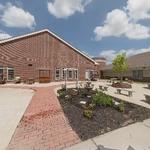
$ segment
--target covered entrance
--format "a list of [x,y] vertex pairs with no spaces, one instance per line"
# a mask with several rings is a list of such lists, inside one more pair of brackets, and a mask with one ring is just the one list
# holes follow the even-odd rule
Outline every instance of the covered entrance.
[[85,73],[85,79],[87,80],[91,80],[92,79],[94,74],[94,70],[86,70]]
[[39,72],[39,82],[42,83],[49,83],[51,80],[51,71],[48,69],[40,69]]

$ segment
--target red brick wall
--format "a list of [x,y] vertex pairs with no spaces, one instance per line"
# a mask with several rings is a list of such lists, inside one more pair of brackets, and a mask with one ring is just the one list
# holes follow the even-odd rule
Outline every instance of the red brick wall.
[[[51,35],[47,32],[44,32],[39,34],[24,38],[16,40],[1,44],[0,47],[0,66],[7,67],[14,67],[15,71],[15,76],[19,76],[24,79],[30,78],[34,78],[38,81],[39,73],[38,69],[50,69],[51,71],[51,75],[52,79],[50,80],[54,81],[55,79],[55,68],[78,68],[78,65],[77,60],[79,60],[79,79],[84,81],[85,77],[85,70],[88,69],[94,69],[95,67],[94,63],[85,57],[75,51],[75,50],[68,46],[63,43],[56,38]],[[34,66],[28,66],[28,64],[32,64]]]

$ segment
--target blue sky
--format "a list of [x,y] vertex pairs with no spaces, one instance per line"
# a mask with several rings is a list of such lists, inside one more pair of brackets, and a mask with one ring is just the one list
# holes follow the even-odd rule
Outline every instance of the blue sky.
[[126,52],[128,56],[142,52],[150,51],[150,0],[35,0],[29,0],[31,1],[23,0],[0,0],[0,37],[1,39],[24,34],[42,29],[47,28],[55,33],[74,46],[91,56],[102,56],[107,58],[109,62],[114,58],[116,54],[122,52]]

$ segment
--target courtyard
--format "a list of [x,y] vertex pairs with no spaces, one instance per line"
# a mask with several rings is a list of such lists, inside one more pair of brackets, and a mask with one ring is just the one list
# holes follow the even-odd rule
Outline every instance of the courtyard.
[[[61,149],[68,148],[73,145],[78,143],[82,143],[82,140],[79,135],[70,123],[68,118],[58,100],[57,95],[57,90],[59,90],[64,82],[54,82],[47,84],[38,84],[36,83],[31,85],[21,84],[9,84],[1,85],[1,99],[5,99],[3,106],[7,106],[7,109],[4,110],[5,107],[2,107],[1,111],[6,113],[0,113],[4,116],[8,116],[6,118],[2,117],[1,126],[2,132],[5,136],[1,139],[7,139],[7,142],[2,142],[5,147],[7,146],[7,149],[20,149],[24,146],[24,149],[48,149],[57,150]],[[129,102],[135,104],[140,107],[141,106],[146,108],[144,109],[150,109],[149,104],[144,102],[144,94],[150,94],[149,89],[145,88],[148,84],[138,83],[132,83],[132,89],[134,92],[132,97],[124,95],[118,95],[115,88],[111,87],[106,80],[97,81],[91,83],[94,84],[94,88],[98,88],[99,85],[108,86],[108,90],[104,92],[111,96],[116,97],[126,102]],[[119,129],[119,133],[115,135],[116,130],[110,132],[106,133],[106,139],[111,137],[111,132],[113,136],[116,143],[119,135],[120,136],[128,130],[128,125],[125,131],[121,128]],[[143,130],[141,125],[135,128],[134,136],[136,131],[140,131],[141,137],[146,138],[150,137],[149,132],[149,127]],[[104,145],[108,148],[112,148],[114,146],[106,142],[109,140],[104,140],[105,136],[101,135],[99,140],[98,145]],[[135,139],[132,143],[127,143],[125,148],[130,145],[132,145],[136,148],[139,142]],[[67,85],[68,88],[75,88],[76,82],[68,82]],[[149,126],[149,121],[145,121],[143,120],[146,126]],[[143,143],[144,148],[150,146],[146,143]],[[3,126],[5,121],[5,130],[3,130]],[[145,135],[145,131],[147,133],[147,137],[143,137]],[[9,122],[14,122],[13,125]],[[124,138],[127,139],[126,134]],[[86,147],[86,144],[82,144]],[[13,104],[15,109],[10,109],[14,107]],[[18,115],[13,115],[17,113]],[[8,114],[12,114],[9,116]]]

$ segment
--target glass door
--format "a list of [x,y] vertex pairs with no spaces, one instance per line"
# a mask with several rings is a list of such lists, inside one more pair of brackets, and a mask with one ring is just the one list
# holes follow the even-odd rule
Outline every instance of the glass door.
[[14,80],[14,68],[7,68],[7,80],[9,81]]

